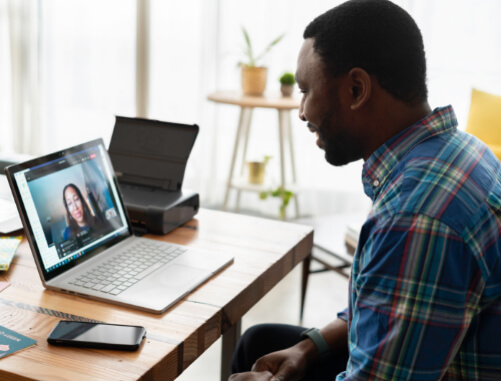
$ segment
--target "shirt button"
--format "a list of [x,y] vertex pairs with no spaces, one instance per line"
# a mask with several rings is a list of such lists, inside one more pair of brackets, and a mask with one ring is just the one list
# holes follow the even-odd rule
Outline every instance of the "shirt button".
[[376,179],[373,183],[374,188],[375,187],[378,187],[380,184],[381,183],[377,180]]

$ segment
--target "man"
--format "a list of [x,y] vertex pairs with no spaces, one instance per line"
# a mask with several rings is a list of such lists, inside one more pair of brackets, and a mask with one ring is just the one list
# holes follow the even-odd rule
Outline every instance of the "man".
[[365,193],[373,200],[373,206],[362,228],[349,282],[349,307],[321,331],[282,325],[264,325],[253,327],[244,334],[234,355],[233,370],[231,381],[252,380],[454,380],[501,380],[501,164],[482,142],[456,129],[457,123],[452,106],[431,110],[427,99],[425,54],[421,34],[416,24],[404,10],[387,0],[350,0],[316,18],[304,31],[305,40],[299,55],[296,78],[303,95],[299,116],[318,137],[317,145],[325,151],[326,160],[333,165],[342,165],[361,158],[365,161],[362,176]]

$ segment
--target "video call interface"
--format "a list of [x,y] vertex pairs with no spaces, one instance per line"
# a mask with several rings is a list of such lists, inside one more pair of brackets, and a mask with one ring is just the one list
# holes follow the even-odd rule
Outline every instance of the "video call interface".
[[119,235],[128,233],[124,212],[117,201],[118,197],[116,189],[111,186],[112,177],[109,168],[104,164],[101,150],[105,147],[98,146],[70,155],[16,174],[16,179],[45,269],[51,271],[70,262],[75,259],[84,255]]

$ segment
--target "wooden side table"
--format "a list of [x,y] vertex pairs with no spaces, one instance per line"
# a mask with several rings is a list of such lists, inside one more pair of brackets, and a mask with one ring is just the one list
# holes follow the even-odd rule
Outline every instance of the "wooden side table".
[[[240,164],[240,177],[242,177],[244,172],[249,134],[253,111],[256,108],[273,108],[277,110],[278,114],[279,139],[280,159],[280,186],[284,188],[294,187],[297,181],[294,155],[294,151],[291,127],[291,118],[290,111],[299,108],[300,101],[293,97],[284,97],[280,95],[248,96],[238,92],[224,91],[209,94],[208,99],[214,102],[218,103],[235,105],[241,108],[230,168],[223,205],[223,210],[226,210],[228,206],[229,194],[232,188],[237,190],[237,197],[235,210],[238,211],[240,199],[241,190],[258,192],[266,189],[262,187],[251,184],[242,181],[238,182],[235,177],[235,168],[240,151],[242,150]],[[291,182],[286,182],[286,171],[285,150],[289,149],[292,180]],[[294,198],[296,217],[299,218],[299,205],[297,196]]]

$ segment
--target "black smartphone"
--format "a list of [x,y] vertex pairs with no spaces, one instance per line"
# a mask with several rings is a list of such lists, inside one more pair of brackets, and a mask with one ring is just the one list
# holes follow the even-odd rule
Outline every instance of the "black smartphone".
[[52,345],[92,348],[132,351],[137,350],[146,334],[145,328],[140,326],[134,326],[99,323],[80,322],[61,320],[48,335],[47,340]]

